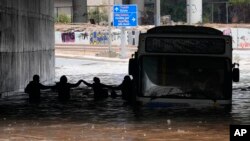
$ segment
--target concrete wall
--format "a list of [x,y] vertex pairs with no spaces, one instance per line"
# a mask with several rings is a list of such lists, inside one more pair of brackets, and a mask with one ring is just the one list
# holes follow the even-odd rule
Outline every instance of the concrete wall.
[[19,90],[24,88],[31,79],[34,74],[39,74],[41,81],[45,83],[50,81],[54,79],[55,72],[54,67],[55,67],[54,54],[54,18],[53,20],[54,6],[53,8],[54,0],[0,0],[0,94],[3,93]]
[[[70,35],[74,35],[73,36],[75,38],[71,39],[72,36],[68,35],[67,39],[68,40],[63,40],[63,34],[67,33],[66,32],[62,32],[56,31],[55,34],[55,44],[74,44],[78,45],[81,44],[86,46],[91,45],[108,45],[108,41],[109,35],[108,31],[102,28],[103,29],[95,29],[97,30],[92,29],[85,31],[70,32]],[[233,43],[232,42],[233,48],[242,49],[250,49],[250,28],[232,28],[225,26],[224,28],[222,27],[213,27],[223,32],[224,35],[228,35],[232,37]],[[145,33],[147,29],[144,29],[140,27],[132,29],[130,29],[125,32],[126,40],[125,39],[126,45],[133,46],[138,46],[138,42],[140,32],[141,33]],[[121,30],[119,29],[112,29],[111,32],[111,45],[118,46],[121,44]],[[64,38],[65,39],[65,35]]]
[[[56,31],[55,34],[55,44],[73,44],[91,45],[89,46],[96,45],[96,46],[103,45],[108,45],[109,36],[109,32],[106,30],[101,29],[97,29],[93,31],[89,31],[71,32],[62,32]],[[125,38],[126,36],[125,44],[130,46],[132,45],[136,46],[138,45],[139,33],[144,31],[134,30],[129,30],[125,31]],[[111,32],[111,45],[118,46],[120,46],[121,42],[121,30],[119,29],[112,29]]]

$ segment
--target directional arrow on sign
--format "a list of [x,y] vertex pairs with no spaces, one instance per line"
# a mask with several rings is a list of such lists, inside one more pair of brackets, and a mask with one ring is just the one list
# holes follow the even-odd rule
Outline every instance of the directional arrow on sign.
[[118,11],[120,9],[117,7],[116,6],[115,11]]

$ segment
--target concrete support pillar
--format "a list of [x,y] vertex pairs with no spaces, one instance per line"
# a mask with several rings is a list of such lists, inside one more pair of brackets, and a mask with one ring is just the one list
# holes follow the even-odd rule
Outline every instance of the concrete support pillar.
[[5,93],[11,92],[23,89],[32,78],[34,74],[40,75],[40,79],[42,83],[53,82],[55,73],[54,48],[54,0],[1,0],[0,3],[0,80],[0,94]]
[[160,0],[155,0],[155,26],[160,26],[160,21],[161,23],[160,18],[161,20],[160,9]]
[[88,22],[87,6],[87,0],[74,0],[72,1],[73,9],[73,23],[84,23]]
[[193,24],[202,23],[202,0],[187,0],[187,23],[189,24]]

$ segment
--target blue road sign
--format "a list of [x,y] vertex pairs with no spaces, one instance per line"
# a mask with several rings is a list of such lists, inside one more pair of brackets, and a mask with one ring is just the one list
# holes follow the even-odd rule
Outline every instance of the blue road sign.
[[124,26],[122,27],[131,26],[137,26],[138,22],[137,13],[137,5],[114,5],[113,8],[113,15],[114,13],[113,20],[113,25],[116,26]]

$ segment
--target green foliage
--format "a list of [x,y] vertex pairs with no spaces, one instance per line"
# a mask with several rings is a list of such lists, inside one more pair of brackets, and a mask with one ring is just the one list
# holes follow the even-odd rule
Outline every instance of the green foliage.
[[203,23],[210,23],[211,21],[211,14],[207,13],[204,13],[203,18]]
[[108,14],[107,9],[100,7],[102,8],[95,7],[97,8],[93,8],[89,9],[88,15],[89,19],[94,19],[95,21],[95,22],[99,23],[103,21],[108,21]]
[[61,14],[57,17],[56,18],[56,22],[59,23],[70,23],[71,21],[71,17],[66,15],[67,14]]
[[207,4],[203,5],[203,11],[202,9],[203,13],[203,20],[202,18],[203,23],[210,23],[212,20],[211,21],[212,17],[212,12],[211,14],[212,9],[210,4],[208,4],[210,5]]

